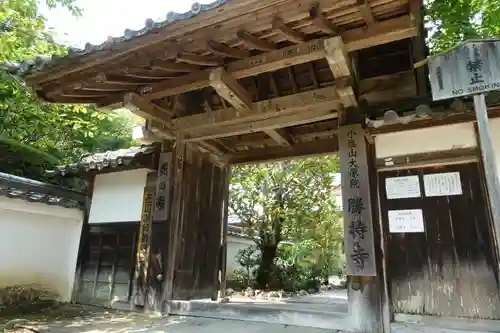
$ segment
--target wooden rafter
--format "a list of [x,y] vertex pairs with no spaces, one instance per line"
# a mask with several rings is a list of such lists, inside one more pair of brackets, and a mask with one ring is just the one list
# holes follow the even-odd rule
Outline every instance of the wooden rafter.
[[291,28],[285,24],[283,20],[279,17],[274,17],[272,21],[272,25],[273,29],[280,31],[289,41],[299,44],[304,42],[307,38],[308,37],[304,34],[298,31],[296,31]]
[[268,129],[264,131],[264,132],[281,146],[287,147],[291,147],[293,145],[293,141],[291,137],[291,136],[282,129]]
[[188,73],[195,72],[200,70],[200,66],[191,64],[183,63],[176,63],[171,61],[155,59],[150,61],[150,64],[149,64],[151,68],[156,69],[163,71],[170,72],[177,72]]
[[265,51],[271,51],[277,49],[277,45],[273,43],[258,38],[248,32],[244,30],[240,30],[237,34],[238,37],[243,40],[243,41],[247,46],[252,47],[258,50]]
[[46,96],[50,98],[56,98],[56,96],[60,96],[72,98],[101,98],[106,95],[107,95],[107,92],[101,91],[91,91],[75,89],[58,89],[47,94]]
[[203,66],[213,67],[216,66],[220,66],[224,63],[222,59],[217,57],[209,56],[204,56],[191,53],[187,52],[182,52],[178,54],[176,58],[178,62],[182,62],[188,64]]
[[[222,68],[217,68],[210,73],[210,84],[221,97],[232,105],[237,111],[242,110],[251,111],[252,105],[252,98],[249,92],[243,87],[230,75]],[[289,141],[275,129],[266,129],[263,131],[281,145],[291,145],[290,141]]]
[[[350,57],[348,55],[341,37],[334,37],[325,41],[325,48],[326,58],[330,68],[336,80],[348,78],[348,79],[353,80]],[[348,86],[339,89],[338,92],[341,100],[345,108],[353,107],[357,107],[357,100],[352,86]]]
[[222,44],[211,40],[207,42],[207,48],[213,53],[217,55],[226,57],[231,58],[241,59],[246,58],[250,56],[249,52],[234,48],[232,48],[224,44]]
[[171,119],[174,114],[172,110],[168,110],[161,107],[151,102],[144,99],[140,96],[134,93],[129,93],[124,96],[123,106],[143,118],[148,119],[152,119],[162,124],[166,131],[174,138],[176,136],[170,131],[171,125]]
[[357,0],[357,5],[362,16],[365,22],[368,26],[371,26],[375,24],[376,20],[368,0]]
[[210,73],[210,84],[215,90],[219,95],[232,105],[235,109],[240,110],[247,109],[251,109],[252,105],[252,98],[246,89],[239,84],[233,76],[229,74],[221,67],[214,70]]
[[[324,58],[324,39],[319,39],[296,45],[272,51],[245,59],[232,62],[227,65],[227,72],[232,74],[237,79],[256,75],[286,67],[300,64]],[[351,52],[381,44],[412,37],[417,34],[417,30],[407,15],[398,18],[384,21],[376,24],[368,30],[364,29],[355,29],[343,32],[341,34],[347,52]],[[209,71],[204,71],[200,73],[193,73],[171,80],[150,85],[150,93],[143,97],[149,100],[154,100],[169,96],[177,95],[209,86]],[[122,97],[118,95],[106,98],[98,102],[98,106],[107,106],[121,101]]]
[[120,84],[108,83],[91,82],[88,82],[84,83],[73,86],[73,89],[77,89],[93,91],[101,91],[105,92],[122,91],[127,90],[129,85]]
[[156,80],[163,79],[167,79],[171,78],[175,76],[173,73],[168,72],[142,68],[127,68],[120,72],[120,74],[121,74],[132,77],[144,79],[151,79]]
[[322,14],[318,5],[314,5],[316,6],[311,7],[309,11],[309,16],[313,25],[314,25],[323,32],[330,35],[337,35],[339,30],[336,26],[325,18],[323,14]]

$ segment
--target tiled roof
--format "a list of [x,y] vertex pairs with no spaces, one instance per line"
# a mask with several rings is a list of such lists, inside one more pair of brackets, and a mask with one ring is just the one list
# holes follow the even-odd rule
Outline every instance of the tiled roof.
[[126,29],[121,37],[110,37],[102,43],[95,45],[88,42],[83,49],[70,48],[67,55],[59,55],[55,54],[45,57],[39,56],[33,59],[15,63],[4,63],[3,67],[12,74],[21,76],[45,69],[52,66],[60,65],[65,63],[97,52],[110,50],[117,44],[150,34],[153,31],[163,28],[176,22],[192,18],[200,14],[214,9],[226,4],[230,0],[216,0],[207,4],[201,4],[197,2],[192,5],[190,10],[184,13],[178,13],[171,11],[167,13],[164,20],[158,21],[151,19],[147,19],[143,28],[138,30]]
[[57,175],[64,176],[75,175],[81,172],[100,171],[105,168],[110,168],[130,165],[132,163],[140,157],[146,155],[153,154],[156,149],[157,145],[143,145],[145,146],[134,147],[112,151],[87,155],[82,156],[79,161],[75,163],[57,166],[55,170],[49,170],[46,172],[50,175]]
[[36,202],[51,205],[56,205],[68,208],[72,208],[85,209],[85,195],[82,193],[62,188],[46,183],[40,182],[25,178],[3,173],[0,173],[0,196],[4,196],[9,198],[22,199],[31,202]]

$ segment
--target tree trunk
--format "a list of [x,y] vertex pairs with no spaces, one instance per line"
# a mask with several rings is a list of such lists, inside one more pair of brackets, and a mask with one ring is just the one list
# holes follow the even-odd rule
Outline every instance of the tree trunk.
[[258,269],[256,279],[257,288],[262,289],[266,289],[270,281],[272,268],[274,259],[276,257],[278,245],[276,244],[263,244],[260,248],[262,257],[261,258],[261,262]]

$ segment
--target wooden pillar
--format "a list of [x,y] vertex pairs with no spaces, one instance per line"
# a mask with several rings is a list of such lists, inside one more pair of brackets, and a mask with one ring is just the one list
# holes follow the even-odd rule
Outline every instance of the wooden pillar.
[[186,150],[186,146],[181,137],[177,137],[172,158],[173,175],[171,204],[169,217],[170,221],[169,225],[168,250],[168,254],[165,281],[164,282],[163,299],[166,305],[165,311],[169,314],[168,301],[173,300],[174,282],[174,278],[176,266],[176,261],[178,249],[180,245],[179,234],[180,236],[182,225],[182,209],[183,199],[182,201],[183,187],[184,161]]
[[375,246],[375,234],[371,192],[370,188],[368,144],[366,141],[364,129],[359,124],[339,126],[339,146],[341,173],[344,226],[344,232],[347,273],[349,278],[348,287],[349,312],[351,329],[361,333],[368,332],[372,333],[385,332],[382,318],[381,288],[380,277],[378,273]]
[[141,219],[139,229],[139,233],[137,241],[135,277],[135,289],[133,302],[135,306],[146,306],[148,286],[148,278],[149,260],[151,241],[152,222],[154,199],[154,188],[151,187],[146,183],[143,194],[143,198]]
[[151,180],[148,176],[148,187],[154,190],[154,198],[152,222],[152,227],[149,253],[148,276],[147,282],[148,284],[147,297],[145,306],[148,311],[163,312],[163,297],[164,281],[166,273],[168,250],[169,220],[170,194],[172,155],[171,151],[165,151],[165,146],[164,144],[158,160],[158,168],[156,172],[151,174]]
[[222,229],[221,252],[221,257],[220,264],[221,262],[220,273],[221,274],[220,281],[220,297],[223,298],[226,296],[226,291],[227,259],[227,249],[228,227],[229,205],[229,189],[231,177],[231,166],[228,165],[225,172],[226,176],[224,187],[223,200],[223,210]]

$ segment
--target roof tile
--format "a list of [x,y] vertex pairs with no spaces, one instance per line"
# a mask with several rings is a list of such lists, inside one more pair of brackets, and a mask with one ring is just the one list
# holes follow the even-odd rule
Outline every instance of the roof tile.
[[207,4],[201,4],[196,2],[192,5],[190,10],[184,13],[179,13],[171,11],[167,13],[164,20],[158,21],[151,19],[147,19],[143,28],[138,30],[126,29],[121,37],[108,37],[107,40],[100,44],[95,44],[87,43],[83,49],[73,48],[69,48],[68,54],[64,56],[56,54],[49,56],[39,56],[29,60],[18,62],[7,62],[3,64],[3,68],[12,74],[22,76],[54,66],[63,64],[70,61],[101,51],[109,50],[117,44],[137,38],[148,34],[154,30],[160,29],[179,21],[190,19],[200,14],[218,8],[231,0],[216,0]]

